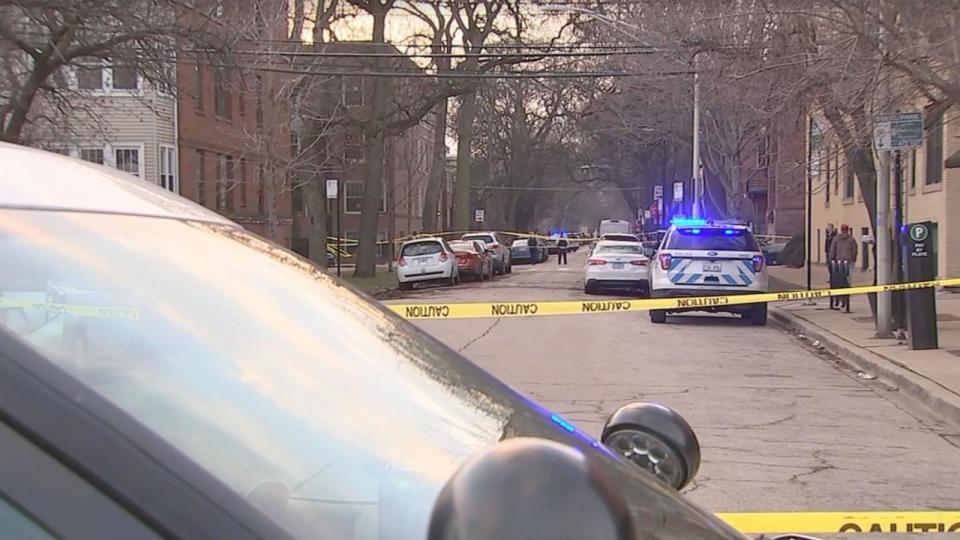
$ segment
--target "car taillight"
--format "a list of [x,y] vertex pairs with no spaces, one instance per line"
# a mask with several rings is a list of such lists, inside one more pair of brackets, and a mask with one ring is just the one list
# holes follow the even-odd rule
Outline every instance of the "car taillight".
[[644,260],[634,260],[630,262],[632,263],[631,264],[635,266],[646,266],[648,261]]
[[445,251],[441,251],[439,255],[439,258],[440,262],[445,262],[448,260],[448,256],[446,252]]
[[662,269],[670,269],[672,262],[672,255],[664,253],[659,255],[660,264]]
[[765,261],[764,256],[760,255],[753,256],[753,268],[755,272],[759,272],[763,269]]
[[607,264],[607,261],[603,259],[588,259],[588,264],[591,265],[603,265]]
[[402,256],[400,256],[398,260],[398,265],[402,267],[407,265],[404,257]]

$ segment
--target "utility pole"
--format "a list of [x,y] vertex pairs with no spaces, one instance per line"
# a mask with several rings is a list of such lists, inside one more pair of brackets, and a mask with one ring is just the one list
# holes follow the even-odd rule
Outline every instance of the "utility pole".
[[[877,260],[876,269],[878,286],[891,283],[891,241],[889,225],[890,195],[890,174],[891,158],[889,149],[879,151],[880,165],[878,172],[876,196],[876,222],[875,226],[876,234],[875,242],[877,254]],[[892,338],[891,323],[891,297],[889,292],[880,292],[877,296],[876,338]]]
[[700,90],[699,77],[697,63],[698,52],[693,55],[692,65],[693,63],[693,123],[692,146],[693,194],[692,217],[697,218],[702,217],[701,212],[701,202],[703,195],[703,190],[700,165]]

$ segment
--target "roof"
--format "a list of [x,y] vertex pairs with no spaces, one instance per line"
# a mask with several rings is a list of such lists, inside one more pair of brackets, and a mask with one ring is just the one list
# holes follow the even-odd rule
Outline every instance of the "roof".
[[55,210],[133,215],[232,224],[229,220],[207,209],[156,185],[111,168],[70,158],[59,154],[7,143],[0,143],[0,162],[4,165],[0,175],[0,208]]
[[602,240],[597,243],[597,246],[621,246],[619,245],[628,246],[636,246],[640,244],[639,240],[635,242],[630,241],[608,240]]

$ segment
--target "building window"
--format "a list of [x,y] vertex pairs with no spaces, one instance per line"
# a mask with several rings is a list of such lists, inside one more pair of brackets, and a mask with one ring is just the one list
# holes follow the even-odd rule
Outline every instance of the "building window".
[[293,189],[291,194],[292,200],[292,208],[295,213],[302,213],[304,209],[303,187],[299,185],[295,185]]
[[141,162],[140,149],[135,147],[114,147],[114,164],[117,169],[126,172],[140,178],[141,174],[140,168]]
[[206,196],[205,191],[205,152],[202,150],[196,150],[196,173],[197,196],[196,200],[198,204],[205,206],[205,200]]
[[119,90],[139,90],[139,77],[137,68],[134,66],[113,66],[111,69],[112,74],[111,83],[112,89]]
[[159,178],[161,187],[175,193],[179,192],[177,181],[176,155],[174,147],[161,145],[159,148]]
[[202,66],[196,65],[194,68],[194,103],[196,111],[201,112],[204,110],[204,88],[203,79],[204,71]]
[[79,156],[82,160],[102,165],[105,161],[104,152],[103,148],[81,148],[79,151]]
[[844,192],[843,196],[844,200],[848,201],[852,201],[854,197],[855,187],[854,182],[855,176],[848,166],[845,171],[844,182]]
[[364,87],[363,78],[359,76],[345,76],[343,79],[343,103],[347,106],[362,106],[364,103]]
[[360,181],[348,181],[344,183],[344,212],[350,214],[357,214],[361,212],[364,187],[364,182]]
[[223,68],[214,68],[214,85],[215,115],[229,120],[232,118],[231,101],[232,97],[227,86],[228,82],[226,73]]
[[[770,162],[769,148],[770,146],[770,138],[765,129],[761,132],[763,133],[759,138],[758,143],[757,164],[758,168],[764,168],[769,166]],[[418,148],[420,145],[418,141]]]
[[227,191],[225,170],[227,165],[226,161],[227,157],[222,154],[218,154],[215,163],[215,180],[216,198],[215,205],[217,212],[224,212],[227,208]]
[[265,211],[265,189],[264,185],[265,179],[265,168],[263,164],[259,164],[257,170],[256,180],[257,186],[257,203],[258,213],[262,216]]
[[[364,181],[347,181],[343,183],[344,189],[344,212],[350,214],[357,214],[362,212],[362,202],[364,194]],[[386,213],[386,186],[384,184],[380,199],[380,204],[379,213]]]
[[82,59],[76,69],[77,87],[81,90],[104,90],[103,71],[103,62],[99,59]]
[[235,208],[234,193],[233,189],[235,180],[235,159],[231,156],[227,155],[224,159],[224,167],[226,178],[224,188],[225,208],[228,213],[234,212]]
[[365,136],[362,132],[356,131],[348,131],[344,137],[344,164],[353,164],[362,163],[365,159]]
[[931,126],[927,133],[926,140],[926,167],[925,184],[930,185],[940,184],[943,180],[944,160],[943,112],[942,111],[933,118]]
[[255,82],[256,104],[256,109],[255,113],[256,117],[256,123],[257,127],[262,128],[264,123],[263,94],[263,81],[261,76],[257,74]]
[[378,258],[384,258],[390,255],[390,245],[388,241],[388,233],[385,231],[378,231],[377,236],[377,254]]
[[246,160],[241,158],[240,161],[239,187],[240,195],[240,199],[239,204],[240,208],[247,208],[247,164]]

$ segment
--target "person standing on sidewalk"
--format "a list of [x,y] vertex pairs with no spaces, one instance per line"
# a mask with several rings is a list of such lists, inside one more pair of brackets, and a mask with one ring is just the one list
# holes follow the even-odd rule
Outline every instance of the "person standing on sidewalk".
[[567,252],[568,242],[565,237],[560,237],[557,242],[558,265],[567,265]]
[[831,246],[833,242],[837,235],[837,231],[835,225],[831,222],[827,225],[824,243],[824,254],[827,258],[828,266],[829,268],[830,256],[830,252]]
[[[851,235],[849,225],[843,224],[839,233],[831,242],[828,256],[830,271],[830,288],[845,288],[850,287],[850,274],[856,263],[858,252],[857,240]],[[849,297],[838,297],[840,303],[849,313]],[[835,309],[834,297],[831,297],[830,309]]]

